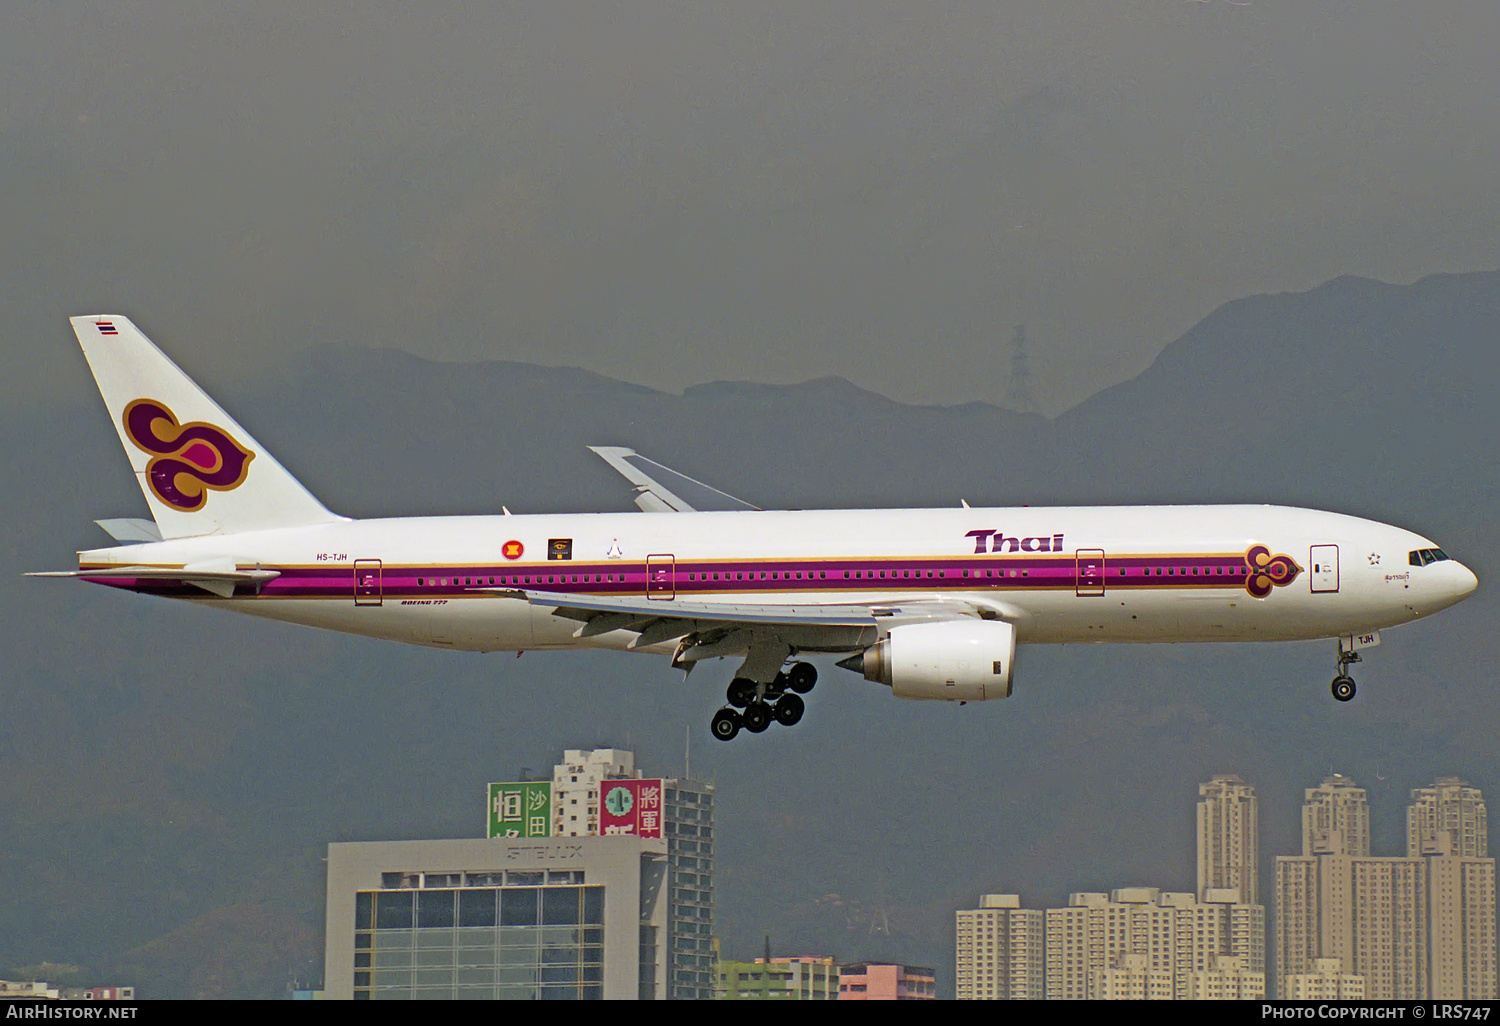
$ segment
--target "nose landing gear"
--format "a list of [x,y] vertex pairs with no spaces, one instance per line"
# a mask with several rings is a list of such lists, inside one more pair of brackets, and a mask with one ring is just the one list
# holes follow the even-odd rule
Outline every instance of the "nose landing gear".
[[726,696],[728,704],[714,714],[710,726],[712,735],[720,741],[731,741],[743,729],[753,733],[762,733],[774,722],[791,727],[802,719],[806,706],[800,695],[810,692],[816,684],[817,669],[807,662],[799,662],[777,676],[771,683],[761,684],[744,677],[736,677],[728,686]]
[[1334,698],[1341,702],[1348,702],[1354,698],[1357,690],[1355,681],[1347,672],[1348,666],[1362,661],[1360,655],[1351,649],[1346,650],[1340,640],[1337,661],[1338,671],[1331,684],[1331,692]]

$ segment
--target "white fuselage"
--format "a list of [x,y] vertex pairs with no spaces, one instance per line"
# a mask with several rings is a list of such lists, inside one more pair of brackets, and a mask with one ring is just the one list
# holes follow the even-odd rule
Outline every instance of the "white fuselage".
[[[102,578],[99,582],[322,628],[412,643],[481,651],[559,648],[629,649],[639,636],[623,629],[579,638],[578,623],[505,590],[653,600],[664,612],[680,601],[831,607],[948,599],[984,609],[1013,624],[1020,643],[1244,641],[1332,638],[1389,628],[1438,611],[1473,591],[1475,575],[1453,559],[1413,566],[1408,554],[1435,543],[1404,529],[1340,514],[1273,506],[1164,506],[584,514],[343,520],[310,527],[211,535],[80,552],[80,568],[223,565],[277,572],[275,579],[224,598],[179,582]],[[671,643],[656,643],[635,651],[671,651]]]

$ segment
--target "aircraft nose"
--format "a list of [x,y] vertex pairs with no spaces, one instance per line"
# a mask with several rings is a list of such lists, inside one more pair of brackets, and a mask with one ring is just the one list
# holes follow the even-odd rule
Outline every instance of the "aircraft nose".
[[1464,598],[1475,591],[1478,583],[1477,576],[1465,565],[1453,560],[1455,573],[1453,575],[1455,579],[1452,584],[1455,600]]

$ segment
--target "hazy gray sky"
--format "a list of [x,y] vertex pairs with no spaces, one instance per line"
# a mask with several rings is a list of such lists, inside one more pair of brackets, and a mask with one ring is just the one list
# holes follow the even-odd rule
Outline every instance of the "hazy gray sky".
[[501,358],[576,365],[668,390],[724,377],[787,382],[833,373],[904,401],[1005,401],[1013,324],[1028,323],[1036,398],[1051,413],[1142,369],[1162,346],[1223,301],[1256,292],[1300,289],[1348,272],[1407,282],[1430,272],[1500,266],[1500,6],[1484,3],[1129,2],[756,4],[706,0],[690,4],[360,4],[14,3],[0,13],[0,295],[6,314],[0,399],[88,395],[63,316],[106,309],[132,315],[189,369],[211,379],[275,372],[279,358],[316,341],[356,341],[450,359]]

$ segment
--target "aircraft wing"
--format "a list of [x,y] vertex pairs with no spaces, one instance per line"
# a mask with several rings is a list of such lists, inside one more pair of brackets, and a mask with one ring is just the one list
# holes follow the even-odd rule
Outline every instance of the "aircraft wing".
[[623,447],[591,447],[591,450],[634,485],[637,493],[634,500],[641,509],[648,512],[735,511],[760,509],[755,506],[638,454],[635,450]]
[[883,632],[901,623],[974,617],[1011,619],[1008,609],[964,601],[926,597],[866,604],[737,604],[686,599],[654,600],[643,597],[583,596],[531,590],[472,588],[522,599],[561,618],[581,621],[573,636],[581,639],[621,629],[638,635],[629,647],[638,648],[686,637],[693,644],[693,659],[711,657],[720,646],[731,650],[752,634],[772,634],[804,650],[847,651],[873,644]]

